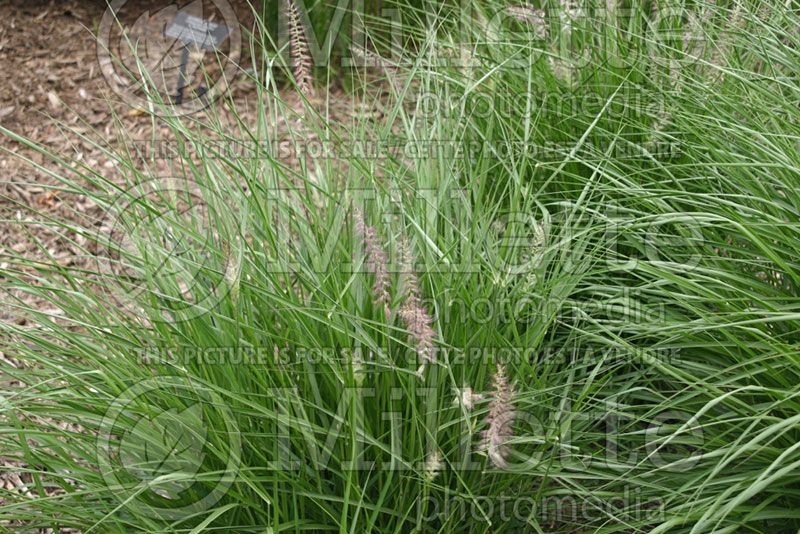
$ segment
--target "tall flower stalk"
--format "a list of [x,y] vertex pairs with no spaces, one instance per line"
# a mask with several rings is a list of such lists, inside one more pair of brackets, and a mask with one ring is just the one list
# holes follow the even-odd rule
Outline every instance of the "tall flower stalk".
[[302,94],[308,97],[312,95],[313,91],[312,82],[312,65],[311,56],[305,34],[299,11],[295,2],[297,0],[287,0],[287,12],[289,24],[291,53],[293,62],[293,74],[299,90]]
[[509,381],[505,368],[502,364],[498,364],[492,378],[492,389],[489,412],[486,419],[487,429],[482,432],[481,449],[487,452],[490,463],[499,469],[507,467],[507,458],[509,450],[507,443],[513,436],[513,425],[516,416],[515,411],[511,403],[514,395],[513,387]]
[[422,302],[418,278],[414,271],[413,265],[415,260],[410,251],[410,246],[407,239],[403,238],[400,243],[398,263],[404,277],[400,287],[402,302],[397,315],[405,327],[410,333],[410,337],[420,362],[420,365],[416,373],[421,378],[427,363],[435,363],[434,342],[437,333],[431,326],[433,319]]
[[356,234],[362,238],[362,242],[365,252],[365,265],[375,278],[372,288],[372,293],[377,306],[382,306],[387,319],[391,319],[391,310],[389,305],[391,301],[390,291],[391,285],[389,276],[388,255],[381,245],[376,229],[368,225],[361,210],[356,208],[353,212]]

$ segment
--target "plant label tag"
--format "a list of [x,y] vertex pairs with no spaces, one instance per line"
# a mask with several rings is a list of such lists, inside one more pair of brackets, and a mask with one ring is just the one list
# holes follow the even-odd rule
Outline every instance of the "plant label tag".
[[226,25],[200,18],[185,12],[180,12],[168,26],[165,31],[165,35],[180,41],[187,45],[194,45],[208,50],[212,50],[218,47],[225,39],[228,35],[230,31]]

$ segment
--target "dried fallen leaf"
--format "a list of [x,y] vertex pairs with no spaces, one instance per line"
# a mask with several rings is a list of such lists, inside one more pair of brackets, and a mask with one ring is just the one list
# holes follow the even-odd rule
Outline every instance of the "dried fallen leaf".
[[61,103],[58,97],[55,92],[51,91],[47,92],[47,97],[49,101],[50,106],[54,109],[58,109],[60,107]]
[[55,207],[57,199],[58,191],[54,192],[48,192],[40,196],[37,201],[39,205],[50,207],[50,208]]

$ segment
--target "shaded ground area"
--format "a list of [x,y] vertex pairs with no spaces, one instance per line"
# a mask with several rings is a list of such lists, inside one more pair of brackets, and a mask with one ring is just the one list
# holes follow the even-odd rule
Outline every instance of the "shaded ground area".
[[[96,1],[23,2],[0,2],[0,72],[7,73],[0,85],[0,125],[44,147],[52,153],[71,158],[110,179],[121,177],[113,162],[92,140],[106,140],[112,149],[123,128],[128,142],[144,146],[156,139],[170,140],[170,134],[165,127],[154,133],[150,119],[129,106],[111,89],[98,64],[98,53],[94,34],[105,11],[106,2]],[[13,139],[2,136],[0,142],[6,149],[45,168],[41,170],[4,150],[0,152],[0,219],[30,221],[25,227],[29,233],[21,232],[19,225],[0,224],[0,274],[9,267],[8,259],[17,255],[48,261],[48,255],[65,266],[81,261],[79,252],[74,245],[59,242],[55,235],[49,235],[45,225],[35,224],[51,217],[62,221],[79,220],[82,214],[98,215],[90,201],[81,196],[70,197],[57,189],[58,181],[47,173],[48,168],[63,175],[65,169],[42,154]],[[252,83],[240,80],[233,87],[234,96],[245,103],[255,92]],[[7,320],[13,315],[0,309],[0,320]],[[244,20],[250,9],[243,3],[240,9]],[[36,238],[46,245],[44,252],[35,245]],[[148,2],[136,2],[147,14]],[[121,118],[122,124],[115,124],[114,114]]]

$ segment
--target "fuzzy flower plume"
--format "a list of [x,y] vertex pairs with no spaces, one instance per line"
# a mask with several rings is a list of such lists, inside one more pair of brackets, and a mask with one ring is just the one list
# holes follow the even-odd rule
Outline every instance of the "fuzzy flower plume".
[[471,411],[474,407],[474,403],[484,399],[482,394],[473,393],[472,388],[468,386],[466,386],[460,389],[455,388],[456,397],[453,404],[463,405],[466,409]]
[[287,0],[287,12],[289,24],[291,52],[293,60],[293,72],[298,88],[302,94],[308,97],[312,95],[312,64],[308,44],[305,36],[305,32],[295,0]]
[[490,404],[490,410],[486,419],[487,429],[482,432],[481,450],[485,450],[492,465],[499,469],[505,468],[507,464],[508,447],[507,443],[513,435],[512,427],[515,419],[515,412],[511,403],[514,393],[503,365],[498,364],[495,372],[492,377],[492,390]]
[[365,252],[365,265],[374,276],[375,280],[372,290],[376,305],[383,307],[387,319],[391,318],[391,311],[389,305],[391,301],[390,292],[390,281],[387,254],[380,244],[376,228],[368,226],[361,210],[355,209],[353,213],[356,233],[361,237]]
[[405,238],[400,243],[399,256],[399,266],[404,276],[400,289],[403,303],[398,311],[398,316],[410,334],[410,338],[420,359],[420,366],[417,371],[417,375],[421,377],[425,367],[429,363],[435,362],[434,343],[436,332],[432,327],[433,319],[428,313],[421,299],[420,294],[419,280],[413,269],[414,259],[410,252],[410,246]]
[[432,482],[442,470],[442,455],[440,451],[436,450],[437,451],[430,452],[427,456],[425,464],[425,471],[427,482]]

